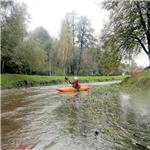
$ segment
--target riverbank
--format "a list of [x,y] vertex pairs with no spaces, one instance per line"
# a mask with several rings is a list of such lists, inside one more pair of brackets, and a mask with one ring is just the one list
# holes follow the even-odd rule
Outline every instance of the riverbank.
[[121,84],[122,87],[127,89],[131,88],[130,89],[138,90],[136,89],[146,90],[150,90],[150,69],[146,70],[145,70],[137,74],[130,77],[127,77]]
[[[41,85],[49,85],[60,84],[65,83],[64,78],[64,76],[45,76],[33,75],[29,75],[11,74],[1,74],[1,88],[4,89],[18,88],[23,87],[29,87]],[[79,79],[81,83],[90,82],[97,82],[110,81],[119,80],[123,80],[128,76],[80,76]],[[73,76],[71,76],[67,77],[71,80],[73,80]]]

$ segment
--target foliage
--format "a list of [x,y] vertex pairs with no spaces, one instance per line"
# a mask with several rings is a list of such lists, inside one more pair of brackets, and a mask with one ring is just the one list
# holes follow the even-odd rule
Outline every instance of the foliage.
[[16,3],[13,1],[8,1],[4,0],[6,1],[2,1],[1,5],[2,9],[2,13],[1,22],[2,22],[1,29],[1,36],[2,34],[1,43],[2,47],[1,45],[2,68],[2,72],[13,72],[13,68],[17,67],[16,66],[15,62],[12,60],[16,57],[14,53],[16,46],[23,42],[24,37],[26,34],[26,23],[28,19],[28,15],[26,10],[26,6],[24,4],[20,4]]
[[[46,61],[44,62],[43,60],[43,65],[41,62],[41,65],[42,65],[45,67],[44,72],[46,72],[44,73],[49,72],[49,75],[51,75],[52,71],[52,62],[53,54],[52,50],[53,46],[53,40],[50,36],[47,30],[42,27],[37,27],[34,31],[33,29],[33,33],[32,31],[29,36],[30,36],[30,37],[34,43],[36,45],[37,49],[41,49],[40,53],[41,52],[43,51],[43,53],[41,53],[41,56],[39,55],[42,59]],[[40,71],[43,72],[43,71],[42,67]],[[35,61],[35,63],[38,62],[36,63],[40,63],[40,62]],[[46,54],[47,56],[44,55]],[[43,55],[43,59],[42,57]],[[37,58],[36,60],[38,60]],[[46,62],[46,65],[45,63]]]
[[67,13],[65,17],[65,20],[71,35],[72,41],[72,50],[71,48],[72,54],[72,60],[70,62],[70,71],[73,76],[75,73],[75,71],[77,67],[76,53],[75,49],[76,51],[75,45],[76,47],[77,30],[77,15],[75,11],[73,11],[68,13]]
[[[109,49],[104,42],[103,48],[100,48],[94,35],[94,30],[91,26],[91,21],[87,17],[83,16],[78,16],[74,11],[67,13],[62,22],[58,39],[52,38],[49,34],[47,30],[42,27],[36,27],[33,31],[27,32],[26,25],[29,20],[29,16],[25,4],[17,2],[13,0],[3,0],[2,3],[1,19],[2,25],[2,53],[1,51],[2,57],[1,61],[2,67],[1,69],[2,73],[13,73],[34,74],[57,75],[65,75],[63,74],[72,75],[101,75],[99,74],[108,75],[122,73],[118,71],[119,61],[121,60],[121,56],[115,48],[114,42],[109,43]],[[110,49],[113,47],[116,51],[114,52]],[[104,52],[107,48],[109,52]],[[106,71],[102,71],[103,68]]]
[[99,66],[101,74],[106,75],[116,75],[121,73],[119,69],[120,63],[120,59],[116,53],[115,52],[106,50],[107,51],[101,51],[101,54],[99,56]]
[[77,74],[79,74],[81,67],[82,58],[83,52],[84,49],[89,48],[94,45],[95,40],[93,34],[94,30],[91,26],[91,23],[89,19],[86,18],[88,17],[83,16],[82,15],[79,19],[77,26],[77,44],[79,48],[79,55],[77,70]]
[[148,1],[105,1],[104,4],[104,8],[110,11],[110,20],[109,24],[106,25],[104,29],[104,33],[102,37],[102,42],[103,40],[104,45],[112,45],[115,51],[117,51],[119,56],[126,57],[134,53],[139,53],[142,48],[145,53],[146,53],[150,61],[150,2]]
[[69,64],[71,62],[72,58],[72,35],[70,29],[69,31],[69,27],[66,21],[67,20],[63,20],[61,28],[59,43],[58,53],[60,57],[60,59],[59,59],[61,64],[62,64],[64,76],[66,74],[66,70],[67,64]]
[[34,30],[33,33],[27,33],[26,28],[26,24],[28,20],[28,16],[29,16],[26,10],[26,6],[23,4],[18,3],[14,1],[8,1],[4,0],[6,1],[2,1],[2,16],[1,20],[2,24],[2,53],[1,51],[2,57],[2,72],[23,73],[27,74],[36,73],[40,74],[43,72],[47,72],[48,68],[47,62],[49,57],[47,56],[52,46],[51,38],[46,30],[40,27]]
[[52,40],[47,30],[42,27],[38,27],[34,29],[33,32],[32,31],[30,35],[31,37],[37,44],[37,45],[47,52],[47,53],[51,50],[52,46]]

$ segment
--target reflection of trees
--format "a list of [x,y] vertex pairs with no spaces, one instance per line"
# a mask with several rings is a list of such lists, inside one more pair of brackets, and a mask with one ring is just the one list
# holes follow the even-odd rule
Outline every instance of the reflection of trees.
[[116,143],[114,145],[121,148],[131,149],[131,147],[135,147],[135,146],[132,141],[136,141],[135,137],[134,136],[134,128],[138,126],[136,121],[136,117],[133,109],[131,108],[127,110],[127,115],[125,119],[124,119],[123,115],[123,111],[121,107],[119,94],[118,93],[115,89],[106,87],[104,88],[98,89],[98,90],[94,92],[94,94],[90,97],[88,101],[86,101],[85,100],[87,109],[86,110],[88,113],[88,115],[92,121],[93,127],[94,128],[99,129],[101,138],[102,138],[113,143]]
[[80,121],[78,125],[79,125],[79,135],[82,136],[87,137],[87,135],[89,132],[91,121],[90,123],[90,118],[89,117],[85,106],[84,103],[80,103],[80,108],[79,117]]
[[77,118],[78,120],[77,115],[77,109],[75,103],[71,102],[72,103],[67,103],[67,105],[66,110],[67,108],[66,112],[67,110],[68,122],[68,129],[69,133],[74,134],[75,134],[77,127]]
[[[15,90],[11,90],[12,93],[8,93],[9,95],[2,98],[2,113],[1,124],[2,142],[3,144],[1,145],[5,147],[1,149],[5,149],[5,148],[9,149],[12,144],[17,138],[17,136],[21,135],[20,130],[21,132],[22,127],[24,127],[25,123],[24,119],[26,114],[26,113],[30,112],[28,110],[28,106],[31,102],[30,100],[26,100],[25,97],[32,93],[23,92],[23,94],[21,90],[20,90],[16,92]],[[19,108],[26,108],[24,109],[17,109]]]
[[120,109],[119,98],[117,94],[112,94],[112,92],[110,91],[104,91],[99,94],[93,95],[92,96],[87,104],[87,107],[89,115],[93,121],[94,124],[98,127],[102,125],[103,127],[106,126],[111,125],[114,121],[117,122],[121,122],[120,114],[122,113],[122,110]]
[[[24,98],[29,94],[25,93],[20,93],[22,94],[18,93],[20,94],[12,94],[3,98],[2,101],[2,121],[1,119],[2,125],[2,134],[6,134],[5,133],[13,131],[19,129],[23,125],[23,121],[16,121],[14,120],[18,118],[22,118],[24,117],[24,113],[28,110],[23,110],[18,113],[17,108],[26,107],[29,105],[30,101],[25,101]],[[5,114],[8,114],[8,116],[6,115],[6,118],[5,115],[3,117],[3,113]],[[10,113],[11,112],[13,113]]]
[[68,129],[71,134],[77,134],[81,136],[87,136],[88,129],[87,128],[87,123],[88,119],[87,112],[86,112],[82,103],[82,99],[80,93],[75,94],[70,100],[69,98],[68,107],[68,113],[69,127]]
[[126,121],[131,124],[134,124],[135,126],[136,122],[136,115],[133,109],[129,108],[128,107],[126,117]]
[[14,95],[12,94],[8,96],[3,98],[2,101],[2,112],[12,111],[16,109],[18,107],[23,107],[27,106],[30,102],[31,101],[24,101],[23,98],[26,97],[27,93],[22,93],[24,94],[17,94],[19,95],[15,94]]
[[67,129],[70,134],[74,135],[87,136],[88,128],[88,117],[85,107],[84,109],[84,104],[82,103],[82,99],[85,95],[86,94],[87,97],[87,93],[73,93],[73,94],[66,94],[65,97],[67,96],[65,103],[66,111],[68,119],[68,127]]
[[[102,87],[94,90],[91,96],[83,96],[77,95],[71,96],[66,100],[65,98],[65,111],[67,118],[68,122],[67,123],[67,130],[70,134],[83,137],[87,137],[87,133],[89,136],[89,133],[93,132],[93,136],[95,130],[99,131],[99,137],[114,144],[117,150],[118,149],[136,149],[139,143],[143,146],[144,144],[144,146],[148,144],[148,139],[150,142],[149,132],[150,134],[150,126],[149,122],[150,122],[148,118],[143,120],[143,118],[141,115],[137,116],[136,112],[133,107],[135,107],[131,104],[128,104],[132,107],[123,108],[125,107],[121,105],[119,91],[117,90],[113,87]],[[124,114],[124,110],[126,111]]]
[[65,103],[66,115],[68,119],[68,124],[67,129],[70,134],[75,135],[77,130],[78,118],[77,113],[78,115],[78,110],[76,105],[76,101],[80,100],[79,99],[79,94],[77,93],[66,93],[63,95],[66,99],[65,98]]

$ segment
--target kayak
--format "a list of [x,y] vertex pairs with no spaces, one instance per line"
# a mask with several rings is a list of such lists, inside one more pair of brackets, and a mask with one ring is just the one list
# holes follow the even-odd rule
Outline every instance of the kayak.
[[78,89],[77,89],[73,87],[64,87],[56,89],[57,91],[62,92],[76,92],[83,91],[87,91],[91,88],[88,86],[82,86]]
[[83,91],[87,91],[91,88],[88,86],[82,86],[78,89],[77,89],[73,87],[64,87],[56,89],[57,91],[62,92],[76,92]]

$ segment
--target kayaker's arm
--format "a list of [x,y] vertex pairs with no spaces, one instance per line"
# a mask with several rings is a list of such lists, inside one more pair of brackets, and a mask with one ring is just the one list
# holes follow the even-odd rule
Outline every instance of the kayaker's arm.
[[65,81],[69,82],[71,84],[73,83],[65,76]]

